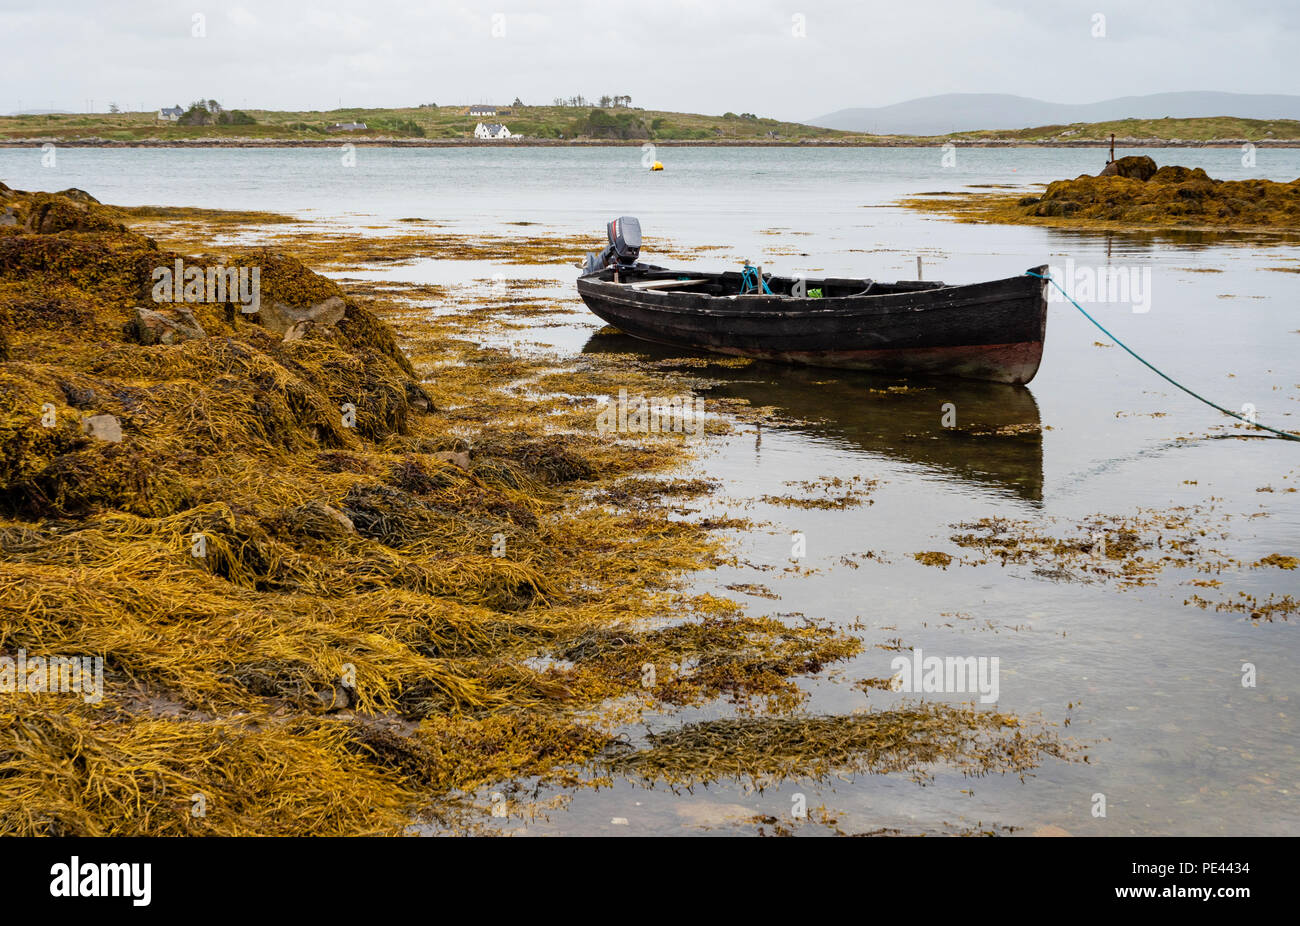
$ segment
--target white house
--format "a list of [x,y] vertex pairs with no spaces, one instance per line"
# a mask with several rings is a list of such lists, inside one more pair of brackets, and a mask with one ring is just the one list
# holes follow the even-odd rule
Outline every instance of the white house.
[[183,109],[179,107],[172,107],[170,108],[161,108],[158,112],[158,120],[163,121],[176,122],[184,113]]
[[470,116],[495,116],[497,113],[497,107],[493,105],[479,104],[481,105],[472,105],[469,109]]
[[474,134],[476,138],[497,140],[511,138],[512,134],[506,126],[497,123],[487,124],[481,122],[477,124]]
[[329,126],[327,130],[333,132],[348,131],[346,132],[366,130],[367,124],[360,122],[351,122],[347,123],[336,123]]

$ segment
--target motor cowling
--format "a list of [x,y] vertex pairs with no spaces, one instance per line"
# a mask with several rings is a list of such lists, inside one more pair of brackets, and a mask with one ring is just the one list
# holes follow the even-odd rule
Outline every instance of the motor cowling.
[[636,265],[639,257],[642,240],[639,219],[629,216],[623,216],[608,222],[607,229],[609,246],[600,252],[592,252],[588,254],[583,268],[585,273],[595,272],[611,266],[619,268],[630,268]]

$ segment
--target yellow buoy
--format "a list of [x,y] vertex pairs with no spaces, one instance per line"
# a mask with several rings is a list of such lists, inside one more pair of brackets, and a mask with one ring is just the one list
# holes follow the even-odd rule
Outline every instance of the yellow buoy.
[[664,169],[662,162],[656,160],[650,168],[651,171],[660,171]]

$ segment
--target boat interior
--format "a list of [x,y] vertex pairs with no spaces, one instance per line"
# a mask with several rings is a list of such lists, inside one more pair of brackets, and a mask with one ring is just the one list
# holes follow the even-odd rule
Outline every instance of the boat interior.
[[787,277],[764,274],[760,277],[763,285],[759,288],[757,272],[730,271],[719,273],[692,273],[648,267],[626,268],[607,268],[595,275],[603,281],[616,283],[640,291],[664,293],[677,293],[717,297],[753,297],[757,296],[808,299],[884,295],[933,290],[948,285],[939,281],[898,281],[889,283],[867,279],[827,278],[818,279]]

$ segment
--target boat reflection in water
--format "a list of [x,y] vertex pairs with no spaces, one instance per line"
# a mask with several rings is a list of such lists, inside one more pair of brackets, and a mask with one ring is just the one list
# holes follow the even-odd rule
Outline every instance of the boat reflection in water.
[[[892,380],[852,371],[809,368],[756,362],[739,369],[711,365],[705,370],[684,370],[719,382],[710,395],[743,399],[756,407],[770,406],[799,422],[780,426],[856,450],[925,468],[944,478],[1041,504],[1043,480],[1041,422],[1033,394],[1024,386],[955,379]],[[689,356],[718,359],[708,354],[658,345],[606,328],[590,336],[583,353],[626,353],[657,361]],[[948,421],[956,424],[945,428],[946,404],[952,405]]]

